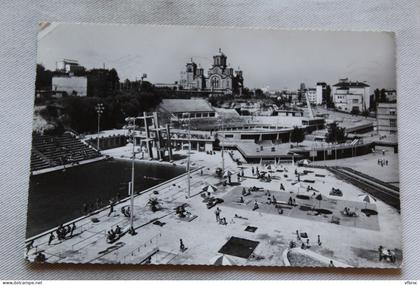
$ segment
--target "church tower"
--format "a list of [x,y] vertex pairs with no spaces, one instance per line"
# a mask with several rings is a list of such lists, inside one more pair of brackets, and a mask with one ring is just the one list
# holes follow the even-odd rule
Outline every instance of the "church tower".
[[221,52],[221,48],[219,48],[219,51],[217,55],[213,56],[213,62],[214,60],[213,66],[218,66],[222,68],[223,69],[225,69],[227,64],[227,58],[225,54],[223,54],[222,50]]

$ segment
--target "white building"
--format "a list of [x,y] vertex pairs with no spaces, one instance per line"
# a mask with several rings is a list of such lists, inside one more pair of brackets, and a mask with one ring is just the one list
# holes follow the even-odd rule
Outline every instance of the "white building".
[[85,76],[72,76],[67,75],[63,76],[53,76],[52,79],[52,90],[53,92],[65,94],[71,96],[86,96],[87,94],[87,77]]
[[321,105],[322,103],[322,88],[320,93],[319,91],[318,93],[318,85],[317,88],[308,88],[305,93],[311,105],[312,104],[317,105]]
[[317,98],[317,105],[319,105],[323,103],[324,99],[324,92],[326,92],[327,86],[328,85],[324,82],[318,82],[316,86]]
[[339,110],[347,112],[352,112],[353,110],[361,112],[370,108],[370,89],[369,85],[364,82],[351,82],[346,78],[344,79],[340,79],[337,84],[333,85],[332,92],[332,98],[336,108]]

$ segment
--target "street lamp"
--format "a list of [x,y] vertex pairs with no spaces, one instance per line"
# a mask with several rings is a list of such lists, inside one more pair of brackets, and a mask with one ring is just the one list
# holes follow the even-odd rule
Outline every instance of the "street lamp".
[[[221,155],[222,157],[222,175],[224,174],[225,170],[224,152],[224,122],[223,117],[219,117],[219,121],[221,125],[221,135],[223,135],[223,143],[221,145],[222,149]],[[221,139],[220,142],[221,143]]]
[[129,183],[130,203],[130,227],[129,232],[132,236],[136,234],[133,224],[134,220],[134,185],[135,161],[135,157],[136,153],[135,149],[136,145],[136,120],[142,118],[138,117],[129,117],[124,120],[128,123],[125,127],[128,130],[130,139],[132,143],[132,157],[131,182]]
[[188,198],[190,198],[191,191],[190,174],[190,166],[191,146],[191,114],[189,113],[183,113],[182,116],[183,127],[187,126],[188,136],[188,147],[187,166],[186,164],[187,172],[187,186]]
[[98,126],[97,142],[97,150],[100,151],[100,145],[99,147],[100,138],[99,140],[100,126],[100,119],[102,112],[103,114],[104,108],[104,107],[102,103],[97,103],[95,109],[97,113],[97,122]]

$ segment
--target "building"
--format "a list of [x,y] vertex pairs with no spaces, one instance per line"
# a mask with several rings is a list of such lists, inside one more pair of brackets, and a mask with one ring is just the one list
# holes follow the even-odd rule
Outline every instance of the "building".
[[66,74],[62,75],[54,75],[52,78],[52,92],[57,96],[61,96],[65,95],[70,96],[87,96],[87,76],[73,76]]
[[306,89],[305,94],[307,97],[311,105],[312,104],[317,105],[321,105],[322,103],[322,88],[320,93],[319,91],[318,93],[318,85],[317,88],[310,88]]
[[193,98],[191,99],[162,99],[162,101],[158,107],[158,112],[170,114],[172,118],[176,118],[179,119],[183,118],[183,113],[188,113],[190,116],[190,118],[208,118],[216,116],[216,111],[205,99]]
[[377,123],[378,133],[383,134],[397,134],[397,108],[396,103],[379,103],[377,107]]
[[329,86],[324,82],[318,82],[316,86],[317,99],[318,101],[317,105],[319,105],[323,103],[325,103],[326,99],[327,86]]
[[77,60],[67,59],[63,59],[61,62],[57,63],[57,70],[55,71],[58,71],[72,75],[81,76],[79,75],[84,75],[86,74],[86,70],[85,67],[80,65]]
[[220,94],[241,94],[243,86],[243,75],[241,70],[235,70],[227,65],[227,57],[220,49],[217,55],[213,56],[213,65],[208,70],[206,75],[202,66],[196,64],[193,60],[186,64],[186,69],[181,72],[179,85],[182,89],[189,90],[212,92]]
[[361,112],[369,109],[370,105],[370,89],[369,85],[364,82],[358,82],[360,81],[353,82],[348,80],[348,78],[340,79],[337,84],[333,85],[332,92],[332,97],[334,105],[339,110],[346,112]]

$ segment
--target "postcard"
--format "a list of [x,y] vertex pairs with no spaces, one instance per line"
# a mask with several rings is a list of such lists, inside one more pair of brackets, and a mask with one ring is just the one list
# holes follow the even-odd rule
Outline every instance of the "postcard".
[[34,109],[25,259],[31,262],[62,263],[198,265],[384,268],[401,268],[402,248],[399,185],[396,63],[394,34],[389,32],[324,31],[181,26],[42,23],[39,30],[34,101]]

